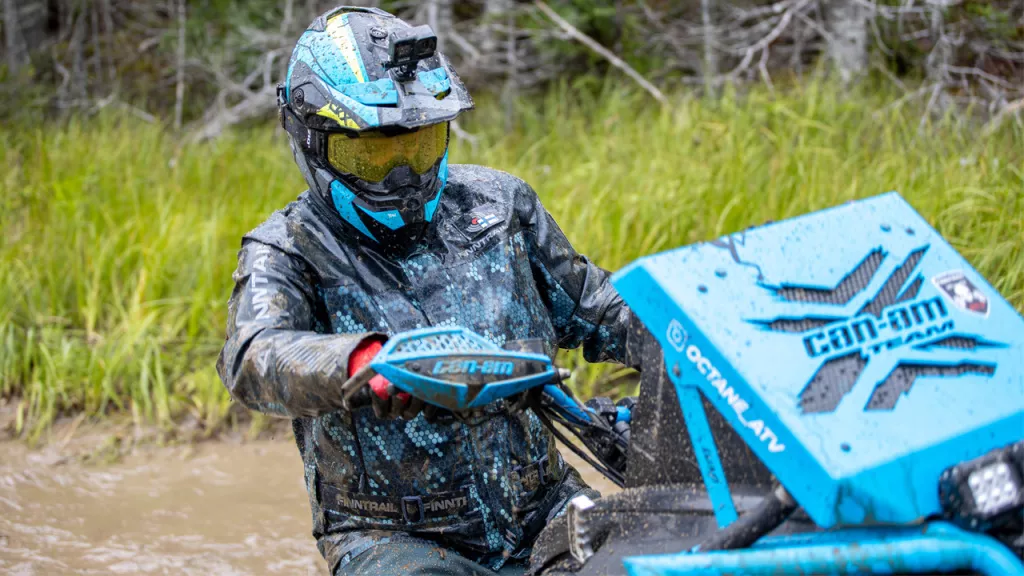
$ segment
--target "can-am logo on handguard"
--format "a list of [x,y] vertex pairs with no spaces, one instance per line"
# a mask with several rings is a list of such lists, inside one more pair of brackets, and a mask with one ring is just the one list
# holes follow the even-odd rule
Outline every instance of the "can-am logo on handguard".
[[[809,358],[824,359],[799,395],[801,411],[805,413],[833,413],[842,401],[855,387],[868,364],[884,353],[910,346],[917,352],[933,352],[937,350],[972,352],[980,348],[1002,346],[970,335],[955,333],[956,325],[942,296],[920,296],[924,278],[913,273],[929,248],[924,246],[909,253],[905,260],[888,276],[880,288],[848,317],[808,316],[751,321],[771,331],[800,335],[803,350]],[[965,360],[959,363],[902,360],[899,356],[889,355],[875,362],[893,362],[886,378],[876,383],[864,410],[893,410],[901,397],[909,394],[919,376],[953,378],[968,374],[991,376],[995,370],[995,365]],[[833,288],[786,285],[769,287],[780,299],[795,303],[845,307],[864,293],[888,255],[880,248],[871,252]],[[956,289],[958,294],[971,290],[971,302],[984,301],[987,310],[987,299],[961,276],[945,282],[934,282],[949,296]]]
[[689,345],[686,349],[686,357],[697,369],[732,409],[741,425],[753,432],[760,441],[765,444],[769,452],[776,453],[784,452],[786,446],[780,442],[775,432],[760,419],[747,419],[746,415],[751,405],[728,383],[721,373],[696,345]]
[[505,361],[497,361],[489,360],[485,361],[465,360],[438,360],[434,365],[431,373],[435,375],[450,374],[460,375],[466,374],[501,375],[510,376],[514,374],[515,366],[513,362]]

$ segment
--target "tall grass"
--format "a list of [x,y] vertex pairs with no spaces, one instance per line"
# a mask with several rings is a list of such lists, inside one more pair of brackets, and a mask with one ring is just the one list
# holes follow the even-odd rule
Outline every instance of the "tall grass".
[[[230,401],[212,366],[223,339],[227,300],[240,236],[304,188],[281,133],[269,125],[237,132],[212,143],[184,147],[159,128],[114,117],[26,131],[0,127],[0,202],[0,395],[16,399],[18,432],[36,440],[60,414],[129,411],[138,421],[170,426],[189,419],[211,432],[231,419]],[[992,135],[962,124],[952,116],[921,125],[919,112],[889,105],[889,94],[845,93],[834,85],[814,83],[779,94],[760,92],[706,101],[677,96],[671,107],[657,108],[641,93],[609,87],[591,97],[563,88],[517,110],[517,130],[505,131],[503,111],[484,104],[463,126],[477,135],[477,143],[455,142],[454,161],[482,163],[512,172],[532,184],[578,249],[612,270],[639,256],[893,189],[901,191],[1019,310],[1024,304],[1024,132],[1011,122]],[[608,386],[609,372],[584,365],[578,383],[584,395]]]

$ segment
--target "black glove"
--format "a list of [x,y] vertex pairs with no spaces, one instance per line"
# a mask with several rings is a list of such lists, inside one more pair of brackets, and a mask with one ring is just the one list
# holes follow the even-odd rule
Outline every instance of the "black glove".
[[349,380],[341,386],[347,405],[350,409],[370,404],[378,418],[390,419],[400,417],[406,419],[413,419],[427,406],[423,400],[412,396],[397,389],[381,375],[373,373],[369,366],[376,354],[382,349],[384,341],[378,338],[370,338],[359,344],[350,356],[348,363]]

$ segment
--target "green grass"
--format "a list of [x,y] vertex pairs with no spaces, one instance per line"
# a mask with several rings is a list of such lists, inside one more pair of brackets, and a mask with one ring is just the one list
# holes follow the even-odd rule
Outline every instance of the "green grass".
[[[0,199],[0,394],[17,403],[17,432],[35,441],[60,414],[128,412],[139,422],[167,426],[194,420],[208,433],[232,424],[237,415],[212,366],[223,339],[230,280],[240,237],[304,188],[280,131],[269,125],[232,133],[214,143],[184,147],[161,128],[109,117],[29,130],[0,127]],[[635,257],[894,189],[900,191],[1020,310],[1024,301],[1024,131],[1011,121],[989,136],[950,117],[920,125],[920,111],[886,106],[891,94],[847,93],[833,85],[814,83],[774,95],[760,91],[706,102],[677,95],[671,107],[659,110],[645,94],[610,87],[593,97],[558,90],[517,111],[518,130],[506,134],[501,110],[484,105],[463,124],[478,136],[478,144],[454,143],[454,161],[482,163],[509,171],[531,182],[577,248],[607,268],[616,269]],[[564,360],[579,367],[577,386],[584,395],[618,385],[622,372],[580,365],[575,355]]]

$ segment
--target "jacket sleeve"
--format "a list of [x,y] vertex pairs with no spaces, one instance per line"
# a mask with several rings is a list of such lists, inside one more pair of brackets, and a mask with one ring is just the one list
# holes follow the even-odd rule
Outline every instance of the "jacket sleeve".
[[293,258],[273,247],[246,239],[239,254],[238,268],[233,276],[235,286],[230,300],[226,342],[221,352],[217,366],[220,377],[234,398],[248,408],[272,415],[291,418],[317,415],[341,408],[340,386],[347,379],[348,358],[356,346],[371,334],[349,334],[327,335],[316,332],[315,303],[310,287],[314,285],[301,260]]
[[596,265],[584,256],[577,253],[529,185],[522,181],[516,203],[528,247],[530,260],[541,296],[548,309],[559,338],[559,348],[576,348],[582,345],[585,359],[590,362],[614,361],[639,369],[640,359],[639,346],[644,328],[610,283],[610,273]]

